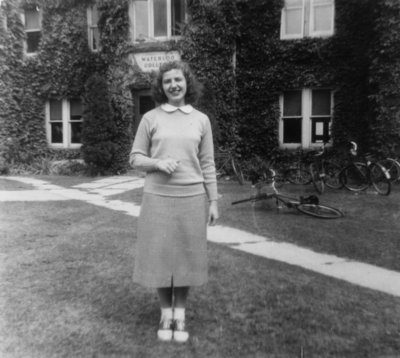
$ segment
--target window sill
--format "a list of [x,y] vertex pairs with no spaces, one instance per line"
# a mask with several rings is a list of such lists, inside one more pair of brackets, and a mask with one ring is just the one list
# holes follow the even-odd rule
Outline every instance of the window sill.
[[72,144],[68,146],[66,146],[62,144],[48,144],[48,146],[50,149],[59,150],[77,150],[81,148],[82,144]]
[[135,46],[136,45],[155,44],[160,43],[177,42],[181,40],[182,40],[183,37],[181,36],[175,36],[171,37],[165,37],[151,38],[140,40],[135,40],[132,42]]
[[334,33],[328,33],[330,34],[324,33],[314,33],[316,34],[312,34],[305,36],[280,36],[280,40],[284,41],[289,40],[300,40],[314,38],[328,38],[334,36]]
[[[298,150],[300,148],[303,150],[313,150],[321,148],[322,145],[323,147],[323,142],[319,143],[310,143],[307,145],[306,145],[299,143],[280,143],[279,145],[280,149],[294,150]],[[329,142],[327,143],[326,144],[327,149],[328,148],[332,146],[332,144],[333,143]]]

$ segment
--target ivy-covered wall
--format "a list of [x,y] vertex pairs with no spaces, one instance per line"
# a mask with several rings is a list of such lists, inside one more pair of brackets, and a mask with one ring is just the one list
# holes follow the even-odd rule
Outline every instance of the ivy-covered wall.
[[[0,138],[3,144],[1,153],[2,159],[11,164],[15,163],[32,170],[39,169],[40,165],[44,158],[60,159],[65,158],[77,158],[81,156],[79,150],[56,150],[48,148],[45,126],[45,102],[50,99],[59,99],[83,96],[85,82],[93,72],[102,71],[106,69],[101,59],[89,51],[87,43],[86,25],[86,8],[89,1],[51,1],[9,0],[2,2],[2,13],[7,17],[7,29],[2,28],[1,41],[4,45],[4,66],[0,83],[6,90],[12,98],[11,102],[4,101],[0,113],[1,129]],[[21,10],[38,5],[43,13],[41,39],[38,53],[34,56],[26,56],[23,49],[24,33],[24,27],[21,20]]]
[[204,97],[199,106],[216,122],[214,129],[217,144],[226,148],[234,148],[238,138],[237,97],[235,65],[236,40],[239,34],[239,13],[235,2],[230,0],[198,1],[189,1],[189,21],[184,30],[183,40],[179,44],[184,60],[189,62],[200,80],[205,84]]
[[[84,118],[83,145],[81,150],[50,150],[45,137],[45,101],[79,96],[92,105],[94,100],[87,88],[101,79],[106,87],[100,100],[107,103],[107,111],[113,130],[106,140],[114,142],[113,156],[102,169],[95,169],[100,173],[120,173],[127,169],[127,159],[133,134],[134,108],[131,91],[149,88],[152,75],[142,72],[131,60],[132,53],[175,50],[180,52],[183,59],[188,61],[204,85],[204,95],[199,106],[212,120],[217,145],[233,148],[246,160],[257,154],[267,158],[278,154],[279,95],[285,90],[318,87],[334,88],[334,114],[332,132],[335,146],[339,146],[349,140],[357,140],[361,147],[377,152],[391,153],[399,142],[400,124],[400,5],[398,0],[335,0],[335,33],[332,37],[281,41],[279,37],[282,0],[188,0],[188,23],[184,26],[182,40],[133,45],[130,39],[129,0],[97,0],[102,15],[98,24],[101,35],[101,51],[95,54],[89,50],[87,37],[86,10],[95,0],[2,0],[1,16],[7,18],[7,30],[0,28],[0,160],[9,164],[16,163],[29,166],[45,157],[56,158],[89,158],[84,152],[102,138],[102,131],[94,130],[104,119],[94,117],[88,106]],[[43,12],[42,37],[38,55],[30,57],[23,56],[24,29],[18,12],[25,7],[38,5]]]
[[389,154],[400,142],[399,117],[400,80],[399,76],[400,56],[400,21],[399,2],[388,0],[335,0],[335,35],[327,38],[306,38],[298,40],[280,40],[280,16],[283,0],[248,0],[238,2],[241,14],[238,44],[238,73],[240,133],[241,145],[247,156],[258,154],[264,157],[274,156],[278,147],[279,95],[283,90],[325,87],[334,89],[334,112],[332,135],[335,147],[339,147],[351,140],[357,141],[362,149],[381,154]]
[[400,2],[397,0],[381,0],[376,5],[377,18],[374,26],[375,34],[371,47],[370,53],[369,84],[369,97],[370,119],[369,128],[367,139],[369,146],[377,151],[381,151],[386,155],[391,155],[396,154],[400,157]]

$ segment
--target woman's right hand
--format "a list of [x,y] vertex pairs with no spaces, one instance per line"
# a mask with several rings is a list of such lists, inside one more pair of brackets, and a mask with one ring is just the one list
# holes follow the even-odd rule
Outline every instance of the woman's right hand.
[[168,159],[163,159],[159,160],[156,164],[157,169],[165,173],[170,175],[171,174],[175,171],[179,164],[179,161],[171,158],[166,158]]

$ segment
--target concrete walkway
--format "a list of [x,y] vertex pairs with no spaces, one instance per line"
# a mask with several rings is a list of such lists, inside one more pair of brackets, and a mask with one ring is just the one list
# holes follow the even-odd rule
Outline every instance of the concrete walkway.
[[[292,244],[274,241],[269,238],[256,235],[237,229],[218,225],[208,228],[208,240],[220,244],[255,255],[297,266],[328,276],[343,280],[364,287],[400,297],[400,272],[388,270],[375,266],[345,259],[336,256],[318,253]],[[140,205],[134,203],[108,199],[109,196],[121,193],[130,190],[143,188],[143,179],[129,176],[110,177],[92,182],[77,185],[70,189],[65,188],[51,184],[45,181],[32,178],[6,176],[0,178],[26,183],[34,186],[37,190],[13,191],[0,191],[0,202],[11,201],[36,201],[59,200],[80,200],[90,204],[118,211],[137,218],[140,211]]]

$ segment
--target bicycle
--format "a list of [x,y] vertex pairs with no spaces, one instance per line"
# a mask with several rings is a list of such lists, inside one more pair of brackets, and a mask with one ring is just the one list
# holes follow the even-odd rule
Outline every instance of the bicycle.
[[233,175],[241,186],[245,182],[243,173],[239,165],[232,154],[229,150],[225,150],[220,148],[215,154],[216,174],[218,181],[224,176],[228,176],[229,177]]
[[351,146],[350,153],[351,163],[342,170],[340,174],[340,180],[347,189],[354,192],[359,192],[365,190],[372,185],[377,193],[381,195],[389,195],[391,191],[391,186],[390,175],[387,169],[379,163],[372,160],[371,156],[367,154],[361,158],[362,162],[357,161],[356,159],[358,152],[358,147],[356,142],[350,142]]
[[282,175],[283,179],[287,179],[290,183],[298,185],[307,185],[312,181],[311,174],[307,169],[304,163],[303,155],[303,151],[300,147],[297,151],[297,159],[295,164],[283,170]]
[[340,180],[340,174],[342,167],[334,162],[330,161],[325,158],[326,150],[326,146],[325,142],[320,149],[314,156],[314,162],[310,164],[309,170],[311,175],[313,185],[316,191],[321,194],[325,191],[325,187],[328,187],[332,189],[340,189],[344,186]]
[[246,202],[255,202],[261,200],[275,199],[277,207],[281,204],[290,209],[295,209],[302,213],[316,218],[327,219],[336,219],[344,216],[343,212],[338,209],[325,205],[320,204],[317,196],[313,195],[306,197],[301,196],[297,198],[278,193],[275,184],[275,178],[276,172],[272,169],[270,169],[271,179],[271,186],[273,190],[273,193],[261,193],[261,189],[265,182],[257,183],[255,186],[257,193],[247,198],[232,202],[231,204],[235,205]]
[[[274,180],[275,185],[280,187],[289,182],[289,183],[297,185],[305,185],[310,183],[311,179],[310,173],[303,167],[303,162],[299,160],[294,166],[284,167],[276,171],[274,170],[275,173]],[[266,161],[256,155],[251,160],[247,162],[247,166],[246,177],[253,185],[258,182],[264,182],[270,180],[270,168],[275,167],[277,162],[277,159]]]

